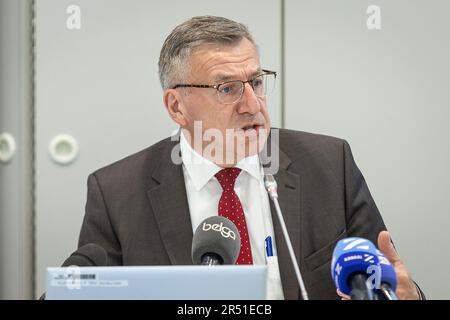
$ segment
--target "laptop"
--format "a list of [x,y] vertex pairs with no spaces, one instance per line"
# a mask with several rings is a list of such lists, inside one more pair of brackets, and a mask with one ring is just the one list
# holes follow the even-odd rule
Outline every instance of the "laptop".
[[108,299],[136,299],[195,300],[262,300],[266,298],[266,281],[267,267],[263,265],[241,266],[234,265],[212,266],[132,266],[110,267],[79,267],[75,266],[54,268],[47,268],[46,300],[87,299],[95,299],[99,300]]

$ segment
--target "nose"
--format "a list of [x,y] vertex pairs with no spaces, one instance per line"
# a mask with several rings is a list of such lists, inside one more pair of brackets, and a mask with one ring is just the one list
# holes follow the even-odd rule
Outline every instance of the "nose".
[[260,112],[261,106],[261,102],[255,94],[253,89],[251,85],[249,83],[245,83],[245,85],[243,95],[241,99],[238,103],[238,106],[237,111],[240,113],[246,113],[255,114],[259,112]]

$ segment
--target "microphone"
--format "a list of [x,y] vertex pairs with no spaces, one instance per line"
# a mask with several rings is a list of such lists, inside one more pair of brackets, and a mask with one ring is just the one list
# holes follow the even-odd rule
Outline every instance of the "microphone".
[[373,288],[369,282],[372,277],[367,276],[373,272],[375,277],[380,276],[379,254],[374,244],[370,241],[363,238],[353,237],[340,240],[336,245],[333,254],[331,266],[331,275],[336,287],[343,293],[351,296],[352,300],[374,300]]
[[94,243],[89,243],[79,248],[74,252],[66,259],[62,265],[62,267],[75,266],[108,266],[108,257],[105,249],[98,245]]
[[395,292],[397,285],[397,276],[394,268],[390,261],[385,257],[381,251],[378,251],[379,262],[381,269],[381,276],[380,287],[376,293],[383,296],[384,300],[399,300]]
[[265,187],[270,197],[274,204],[279,222],[282,229],[283,235],[286,242],[292,263],[294,268],[301,293],[303,299],[308,301],[308,296],[300,270],[299,266],[296,259],[295,255],[289,235],[286,226],[278,200],[277,183],[272,174],[264,174]]
[[195,265],[207,265],[209,266],[227,264],[235,264],[236,261],[239,255],[241,242],[239,231],[233,222],[226,218],[221,216],[211,216],[204,220],[197,228],[194,234],[192,244],[192,260]]

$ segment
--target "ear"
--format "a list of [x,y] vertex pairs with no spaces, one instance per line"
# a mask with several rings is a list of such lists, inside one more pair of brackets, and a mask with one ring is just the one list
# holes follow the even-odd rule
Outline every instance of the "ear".
[[180,94],[177,90],[173,89],[167,89],[164,91],[163,100],[164,104],[172,120],[178,124],[182,127],[185,127],[187,124],[187,120],[184,113],[183,102],[182,98]]

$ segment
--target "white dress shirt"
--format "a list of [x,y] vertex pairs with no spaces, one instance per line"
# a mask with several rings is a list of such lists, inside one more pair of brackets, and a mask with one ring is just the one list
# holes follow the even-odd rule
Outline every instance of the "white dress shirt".
[[[236,180],[234,189],[240,200],[243,208],[250,240],[253,259],[253,263],[257,265],[267,265],[267,260],[265,248],[265,238],[271,235],[273,244],[274,256],[276,256],[276,247],[269,201],[269,198],[264,185],[264,173],[257,154],[243,159],[234,166],[242,170]],[[205,218],[218,214],[218,205],[222,192],[222,188],[215,175],[221,168],[195,151],[187,141],[181,131],[180,138],[180,147],[187,195],[193,232]],[[276,293],[268,296],[272,299],[283,299],[282,286],[279,275],[278,264],[276,262],[276,270],[271,270],[272,275],[275,271],[278,280],[268,282],[268,290]]]

